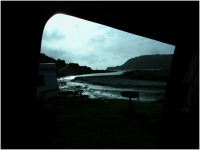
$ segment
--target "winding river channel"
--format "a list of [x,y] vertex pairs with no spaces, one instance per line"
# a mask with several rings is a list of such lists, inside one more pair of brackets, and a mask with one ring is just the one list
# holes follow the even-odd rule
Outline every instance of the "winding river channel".
[[[124,97],[121,96],[121,92],[126,91],[134,91],[139,92],[139,101],[143,101],[147,102],[154,101],[160,98],[163,98],[165,93],[166,82],[138,80],[133,81],[128,79],[125,80],[125,79],[120,82],[117,78],[112,80],[117,80],[116,84],[106,84],[106,81],[108,83],[112,83],[114,82],[109,79],[111,78],[106,78],[106,76],[113,76],[119,75],[128,70],[124,70],[126,71],[120,71],[108,73],[101,73],[82,75],[71,76],[63,77],[56,80],[59,82],[65,82],[64,85],[60,86],[60,89],[67,90],[75,89],[79,89],[84,90],[82,94],[84,95],[88,95],[90,98],[95,99],[119,99],[128,100],[128,98]],[[137,98],[135,99],[131,99],[137,101]],[[101,84],[99,85],[100,82],[105,84]],[[99,82],[95,82],[93,81],[98,81],[99,79]],[[134,85],[137,84],[137,86],[131,86]],[[83,80],[84,78],[88,80]],[[122,82],[124,85],[122,87]],[[125,85],[124,83],[128,82]]]

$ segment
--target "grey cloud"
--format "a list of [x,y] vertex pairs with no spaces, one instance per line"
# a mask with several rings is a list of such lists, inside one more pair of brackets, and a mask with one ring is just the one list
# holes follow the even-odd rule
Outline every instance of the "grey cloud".
[[115,35],[115,34],[112,29],[111,29],[107,31],[106,34],[107,36],[111,37]]
[[91,47],[95,50],[102,50],[106,48],[106,44],[107,40],[106,39],[103,35],[100,35],[89,39],[86,43],[85,45],[86,47],[90,47],[91,49]]
[[117,60],[117,57],[113,56],[111,57],[113,60]]
[[74,27],[75,29],[79,29],[81,27],[79,25],[75,25]]
[[62,34],[59,29],[55,28],[53,31],[52,36],[54,39],[61,40],[65,39],[65,35],[62,35]]
[[42,39],[43,41],[47,41],[49,38],[48,31],[44,30],[43,31],[43,35]]
[[[118,58],[124,59],[131,58],[142,55],[155,54],[160,54],[173,53],[173,48],[166,44],[155,40],[137,36],[132,34],[128,34],[125,32],[114,30],[116,37],[115,35],[115,40],[112,41],[113,49],[114,50],[110,51],[110,55],[115,56],[113,55],[117,55],[120,57]],[[170,52],[168,51],[167,53],[167,47],[170,51]]]
[[91,42],[98,42],[102,43],[105,42],[105,37],[102,35],[98,35],[98,36],[91,38],[90,39]]
[[42,44],[41,49],[41,53],[43,53],[48,56],[51,57],[56,60],[61,59],[61,60],[65,60],[66,63],[73,62],[74,55],[75,54],[71,53],[71,51],[61,48],[54,48],[46,46],[44,45],[46,44]]
[[105,62],[109,59],[105,58],[101,58],[101,59],[97,61],[99,62]]
[[98,25],[97,29],[101,29],[100,30],[108,27],[105,26],[103,25]]
[[150,39],[145,39],[144,43],[145,41],[145,44],[151,45],[155,43],[157,43],[157,41]]
[[143,42],[140,42],[139,41],[138,46],[141,46],[145,44]]
[[54,40],[64,40],[65,39],[65,35],[63,35],[59,29],[55,28],[51,33],[49,31],[45,30],[43,32],[43,36],[42,40],[50,42]]
[[99,56],[97,54],[93,53],[88,53],[90,54],[81,55],[77,56],[76,60],[77,58],[77,61],[81,60],[81,62],[85,62],[89,64],[93,64],[94,63],[98,60]]

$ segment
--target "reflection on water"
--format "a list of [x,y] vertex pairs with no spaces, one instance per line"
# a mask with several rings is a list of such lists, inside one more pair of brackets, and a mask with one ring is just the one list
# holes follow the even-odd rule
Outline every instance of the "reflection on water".
[[[95,99],[97,98],[102,99],[119,99],[128,100],[128,98],[124,97],[121,96],[121,92],[124,91],[135,91],[139,92],[139,101],[154,101],[158,99],[158,98],[162,98],[164,95],[165,90],[155,89],[143,89],[125,88],[116,88],[112,87],[95,85],[82,83],[72,82],[69,82],[71,81],[65,83],[67,84],[60,89],[67,90],[71,90],[69,89],[77,90],[79,89],[84,90],[83,95],[88,95],[90,98]],[[137,100],[137,98],[132,98],[132,100]]]

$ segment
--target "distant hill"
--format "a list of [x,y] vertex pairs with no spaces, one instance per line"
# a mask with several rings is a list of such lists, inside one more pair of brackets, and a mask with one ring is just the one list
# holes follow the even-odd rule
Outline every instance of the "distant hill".
[[100,70],[93,70],[89,67],[85,66],[79,66],[79,64],[77,63],[72,63],[66,64],[64,60],[59,60],[61,59],[56,60],[50,57],[49,57],[42,53],[40,53],[40,61],[38,62],[43,63],[56,63],[57,70],[56,68],[55,72],[58,78],[59,77],[63,77],[73,75],[78,75],[94,73],[103,73],[110,72],[112,71]]
[[154,55],[143,55],[138,57],[132,58],[125,62],[123,65],[114,67],[109,67],[105,70],[120,70],[137,69],[155,69],[166,68],[170,68],[171,63],[173,56],[173,54],[163,55],[158,54]]

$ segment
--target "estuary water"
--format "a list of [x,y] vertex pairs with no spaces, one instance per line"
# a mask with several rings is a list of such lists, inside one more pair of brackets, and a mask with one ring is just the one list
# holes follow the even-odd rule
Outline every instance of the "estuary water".
[[[97,76],[102,76],[115,75],[119,75],[124,73],[125,72],[135,70],[139,70],[137,69],[131,69],[127,70],[112,70],[114,71],[118,71],[116,72],[105,73],[101,73],[87,74],[81,75],[69,76],[58,78],[57,81],[61,82],[65,82],[66,81],[67,82],[72,80],[76,77],[82,77]],[[160,69],[140,69],[143,70],[162,70]]]
[[[101,73],[89,74],[72,76],[68,76],[57,79],[58,82],[65,82],[64,85],[60,86],[60,89],[66,90],[75,89],[79,89],[84,90],[83,95],[88,95],[90,98],[95,99],[118,99],[129,100],[128,98],[124,97],[121,96],[121,92],[126,91],[134,91],[139,92],[139,101],[144,101],[148,102],[157,100],[159,98],[164,98],[165,88],[147,88],[149,87],[143,88],[119,88],[115,87],[103,86],[85,83],[83,82],[78,82],[70,81],[77,77],[83,77],[98,76],[102,76],[119,75],[123,73],[124,72],[129,71],[131,70],[115,70],[118,72],[105,73]],[[133,99],[133,98],[131,99],[137,101],[137,98]],[[149,70],[155,70],[153,69],[146,69]],[[160,69],[155,69],[158,70]]]

